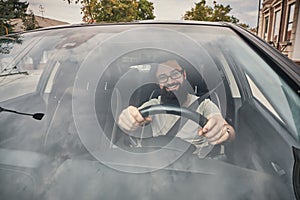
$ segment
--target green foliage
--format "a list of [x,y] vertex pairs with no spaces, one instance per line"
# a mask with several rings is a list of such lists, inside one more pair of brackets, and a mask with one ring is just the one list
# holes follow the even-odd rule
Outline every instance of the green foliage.
[[0,11],[1,9],[0,16],[0,35],[9,34],[7,33],[12,32],[14,25],[11,24],[11,19],[19,18],[23,19],[26,15],[26,13],[29,3],[27,2],[19,2],[19,0],[0,0]]
[[128,22],[132,21],[137,18],[137,9],[138,5],[137,5],[136,1],[128,0],[101,0],[97,11],[96,22]]
[[213,7],[206,5],[206,1],[204,0],[199,1],[201,2],[195,3],[195,7],[185,13],[184,18],[186,20],[208,21],[220,21],[236,23],[236,25],[239,21],[240,20],[233,16],[229,16],[229,14],[232,9],[229,5],[225,6],[221,4],[217,4],[216,0],[213,2],[214,6]]
[[249,29],[250,28],[248,24],[243,23],[239,23],[240,26],[246,29]]
[[146,0],[82,0],[79,2],[79,0],[66,0],[68,3],[81,3],[82,7],[83,21],[88,23],[99,22],[128,22],[136,20],[154,19],[155,17],[153,13],[154,10],[153,3]]
[[27,14],[23,19],[23,24],[25,28],[25,30],[32,30],[38,28],[37,22],[36,22],[34,14],[32,10],[30,10],[30,14]]
[[195,7],[190,10],[191,11],[186,11],[185,16],[184,14],[184,19],[187,20],[207,21],[211,21],[210,18],[212,16],[213,10],[212,8],[206,5],[206,1],[204,0],[199,1],[201,2],[195,3]]
[[139,0],[138,3],[138,15],[137,20],[150,20],[155,18],[154,13],[153,14],[154,8],[153,3],[146,0]]
[[[83,14],[83,18],[82,18],[84,22],[88,22],[90,23],[94,22],[96,17],[97,17],[96,13],[100,6],[98,0],[83,0],[80,2],[82,5],[82,10],[81,14]],[[76,0],[75,3],[77,3],[80,1]]]
[[5,35],[9,33],[13,32],[14,26],[16,25],[12,24],[12,19],[18,19],[16,18],[22,19],[25,30],[31,30],[37,28],[36,23],[34,15],[32,11],[30,11],[30,14],[26,14],[29,3],[25,1],[26,2],[21,2],[18,0],[0,0],[0,11],[1,9],[0,16],[0,35]]

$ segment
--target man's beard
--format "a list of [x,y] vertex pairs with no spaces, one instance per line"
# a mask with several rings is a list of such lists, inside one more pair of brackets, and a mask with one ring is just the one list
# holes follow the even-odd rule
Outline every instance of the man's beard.
[[[164,86],[160,91],[161,97],[161,104],[166,104],[170,105],[181,106],[186,102],[189,91],[188,83],[185,79],[181,85],[179,82]],[[178,90],[174,91],[168,91],[165,89],[172,86],[176,86],[174,85],[179,85],[179,86]]]

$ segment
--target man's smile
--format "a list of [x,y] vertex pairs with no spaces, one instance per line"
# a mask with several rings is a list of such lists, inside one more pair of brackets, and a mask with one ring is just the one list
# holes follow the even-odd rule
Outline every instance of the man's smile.
[[180,83],[178,82],[174,82],[176,83],[173,83],[165,85],[165,87],[169,90],[174,90],[178,88],[176,87],[180,86]]

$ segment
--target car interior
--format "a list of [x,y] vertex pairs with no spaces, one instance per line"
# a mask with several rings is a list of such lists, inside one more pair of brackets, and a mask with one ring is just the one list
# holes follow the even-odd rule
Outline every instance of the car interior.
[[[138,107],[151,98],[157,98],[159,94],[159,88],[156,82],[156,79],[152,71],[158,63],[170,59],[176,59],[179,63],[186,70],[187,76],[187,80],[191,87],[191,93],[200,97],[205,96],[213,101],[219,108],[222,114],[227,121],[234,126],[234,114],[233,100],[231,96],[229,87],[227,82],[223,73],[222,68],[212,67],[207,66],[205,67],[194,66],[184,59],[177,55],[159,50],[155,51],[143,50],[145,51],[133,52],[120,58],[107,67],[98,84],[95,97],[95,108],[99,122],[107,137],[114,144],[124,135],[115,122],[117,122],[117,116],[123,109],[130,105]],[[147,54],[147,55],[151,54],[151,59],[146,59],[140,55]],[[135,58],[134,62],[126,62],[131,57]],[[207,82],[209,82],[209,87],[207,86]],[[207,77],[217,77],[215,78],[209,78]],[[117,134],[111,130],[118,132]]]

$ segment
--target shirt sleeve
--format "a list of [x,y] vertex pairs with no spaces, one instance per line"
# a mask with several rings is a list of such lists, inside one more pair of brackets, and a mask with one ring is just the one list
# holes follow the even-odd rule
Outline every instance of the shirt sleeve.
[[203,116],[207,118],[209,115],[220,114],[221,114],[221,113],[218,107],[209,99],[205,99],[199,106],[197,110],[197,112],[198,112],[203,115]]
[[160,103],[159,99],[150,99],[150,100],[146,102],[139,107],[137,108],[140,109],[145,108],[145,107],[153,105],[156,105]]

